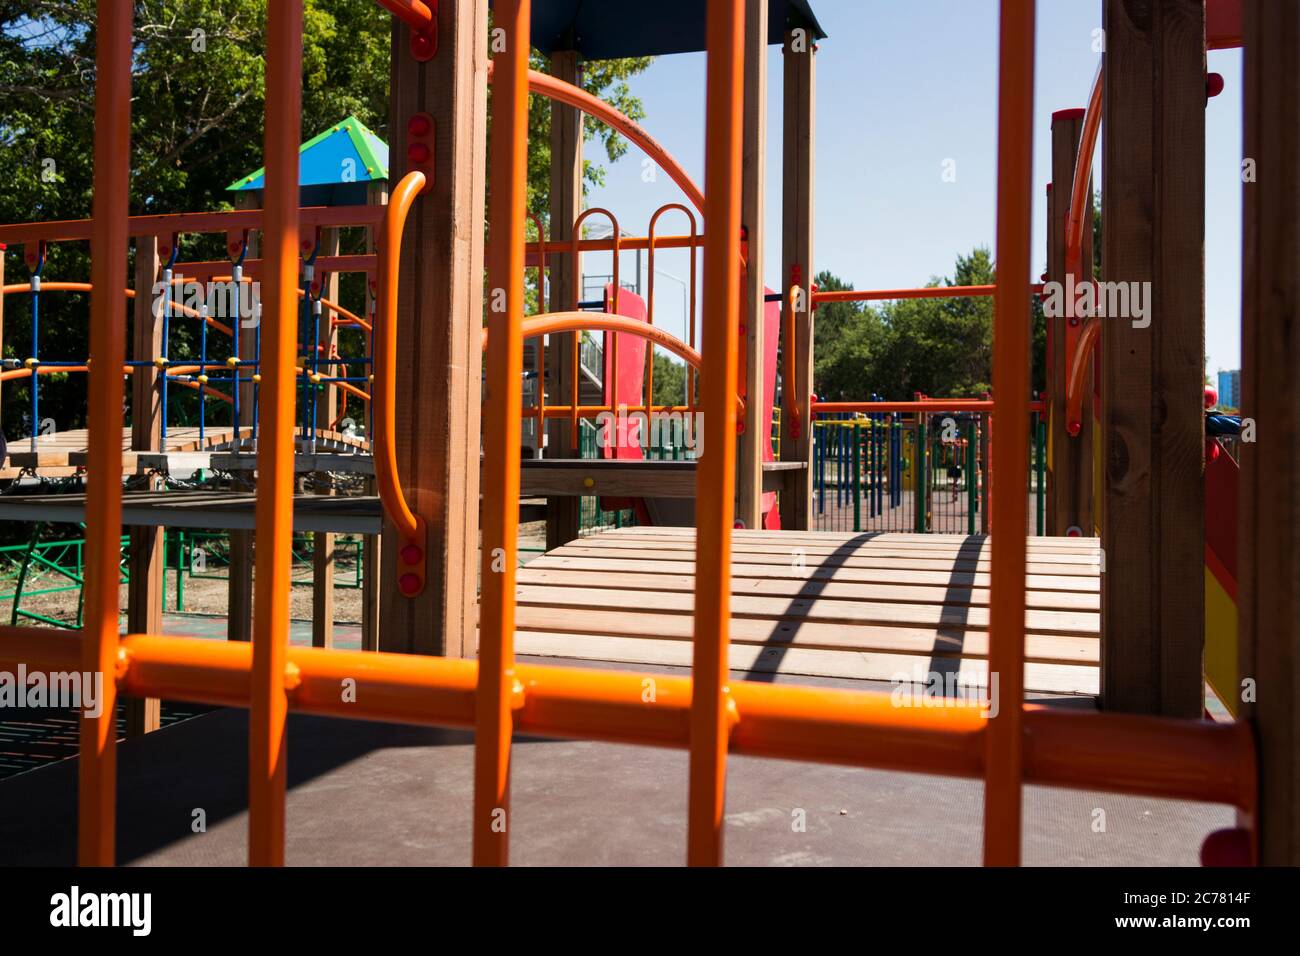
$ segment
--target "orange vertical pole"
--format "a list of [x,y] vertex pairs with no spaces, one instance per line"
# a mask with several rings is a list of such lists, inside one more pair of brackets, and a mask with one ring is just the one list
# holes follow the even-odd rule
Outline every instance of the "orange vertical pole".
[[697,471],[697,501],[715,503],[713,507],[697,509],[696,587],[694,617],[693,685],[690,724],[688,864],[699,866],[722,863],[726,757],[730,727],[727,686],[730,611],[731,539],[735,495],[737,344],[735,316],[739,310],[741,190],[741,150],[743,91],[744,0],[710,0],[707,11],[707,118],[703,308],[704,321],[702,354],[708,356],[709,370],[702,380],[702,403],[707,440]]
[[103,675],[101,716],[80,718],[79,813],[79,862],[83,865],[112,866],[115,860],[116,718],[116,661],[118,648],[121,511],[121,440],[124,393],[122,370],[125,354],[125,320],[120,292],[127,266],[133,6],[112,0],[98,0],[96,30],[96,75],[93,197],[91,247],[91,312],[90,353],[97,358],[89,373],[89,447],[86,533],[87,559],[82,669]]
[[259,427],[255,599],[249,753],[249,865],[283,866],[287,696],[284,681],[288,636],[294,466],[294,401],[299,224],[298,149],[300,134],[302,0],[279,0],[268,5],[264,159],[265,165],[262,358]]
[[994,362],[994,418],[999,424],[997,441],[992,450],[994,480],[992,514],[990,677],[996,675],[999,705],[988,726],[984,811],[984,857],[985,865],[1018,866],[1020,857],[1026,538],[1025,488],[1027,461],[1026,401],[1029,389],[1029,296],[1034,58],[1034,0],[1001,0],[998,137],[997,287],[995,297]]
[[527,136],[527,115],[530,0],[499,0],[494,9],[494,26],[505,30],[505,50],[494,58],[488,262],[489,282],[487,388],[483,417],[482,551],[478,681],[477,685],[473,857],[474,865],[504,865],[508,864],[509,782],[513,687],[516,565],[520,474],[520,423],[522,359],[521,323],[523,314]]

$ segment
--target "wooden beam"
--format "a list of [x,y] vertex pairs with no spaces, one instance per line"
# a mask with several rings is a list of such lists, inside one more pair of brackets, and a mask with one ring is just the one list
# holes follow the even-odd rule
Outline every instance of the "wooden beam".
[[1103,575],[1102,705],[1107,709],[1195,718],[1203,713],[1204,561],[1204,338],[1205,72],[1203,0],[1106,0],[1104,26],[1107,43],[1104,101],[1103,186],[1106,219],[1103,234],[1103,278],[1130,285],[1146,300],[1145,318],[1133,314],[1101,318],[1103,358],[1102,429],[1106,465],[1102,537],[1108,573]]
[[784,410],[782,416],[781,459],[808,463],[808,467],[797,481],[795,493],[783,495],[780,503],[782,528],[797,530],[809,530],[812,511],[811,455],[813,431],[810,420],[813,376],[813,327],[810,289],[814,278],[813,249],[815,102],[815,46],[811,33],[802,27],[787,31],[784,47],[783,190],[782,323],[789,321],[789,290],[796,285],[802,291],[793,313],[796,331],[794,382],[783,382],[783,390],[794,389],[798,421]]
[[[327,532],[313,532],[312,647],[333,648],[334,610],[335,534]],[[334,491],[328,474],[318,473],[315,477],[317,483],[316,494],[333,497]]]
[[[162,634],[165,555],[163,527],[129,527],[129,571],[127,625],[129,633]],[[135,241],[134,287],[136,291],[133,308],[132,355],[135,360],[151,359],[161,354],[162,320],[154,309],[154,285],[159,273],[160,264],[156,237],[139,236]],[[132,378],[132,408],[131,449],[137,451],[160,451],[162,415],[158,370],[153,365],[135,368]],[[155,698],[126,698],[126,732],[130,736],[148,733],[159,728],[161,715],[160,701]],[[150,487],[159,489],[161,482],[153,477]]]
[[[1083,536],[1094,535],[1092,472],[1094,418],[1093,411],[1093,377],[1090,369],[1085,379],[1080,433],[1072,438],[1066,428],[1066,388],[1072,356],[1067,352],[1067,326],[1084,321],[1080,316],[1059,314],[1048,317],[1047,441],[1050,452],[1045,505],[1047,535],[1064,536],[1074,527]],[[1049,236],[1048,281],[1066,284],[1066,235],[1078,147],[1084,118],[1084,110],[1063,110],[1052,116],[1052,183],[1049,194]],[[1090,178],[1082,251],[1082,275],[1073,278],[1076,284],[1093,279],[1093,208]]]
[[1259,862],[1265,865],[1300,865],[1300,524],[1294,481],[1300,462],[1300,297],[1300,79],[1295,53],[1300,46],[1300,7],[1263,0],[1249,0],[1245,5],[1245,56],[1244,160],[1244,242],[1242,321],[1242,414],[1254,423],[1258,441],[1242,442],[1239,502],[1238,590],[1240,675],[1252,693],[1244,694],[1243,715],[1255,725],[1260,776]]
[[428,525],[424,542],[418,542],[427,557],[425,587],[411,598],[399,591],[397,550],[405,545],[390,520],[385,522],[381,557],[382,651],[470,657],[476,650],[476,579],[478,536],[479,415],[481,392],[483,268],[487,73],[487,0],[446,0],[437,6],[437,50],[428,62],[419,62],[411,55],[409,27],[394,18],[390,110],[392,178],[398,181],[404,173],[408,121],[420,111],[433,117],[433,161],[436,172],[429,191],[416,200],[405,228],[399,277],[395,424],[398,477],[412,506]]
[[252,640],[253,584],[253,559],[254,533],[250,530],[229,530],[228,598],[227,640],[248,642]]
[[[572,237],[572,227],[583,208],[583,153],[584,119],[581,111],[564,103],[551,101],[551,168],[548,242],[568,242]],[[548,401],[567,404],[572,386],[574,352],[579,333],[550,335],[545,364]],[[547,499],[546,547],[553,550],[579,536],[581,498],[558,497]],[[550,312],[576,309],[582,289],[574,281],[574,258],[568,253],[550,256]],[[555,419],[549,423],[545,458],[577,458],[569,420]],[[562,50],[551,55],[551,72],[557,78],[573,84],[580,84],[581,72],[578,53]],[[581,253],[577,272],[581,274]]]
[[736,485],[736,517],[749,529],[761,528],[763,442],[771,442],[768,403],[764,397],[765,300],[764,267],[765,228],[764,215],[767,95],[768,0],[746,0],[744,55],[744,92],[742,150],[742,230],[747,239],[747,262],[741,278],[745,285],[741,321],[742,379],[746,400],[743,431],[738,441]]

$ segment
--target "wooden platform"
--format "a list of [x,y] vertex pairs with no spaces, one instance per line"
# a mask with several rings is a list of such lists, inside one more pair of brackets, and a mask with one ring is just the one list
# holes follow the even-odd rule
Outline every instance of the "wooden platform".
[[[771,673],[925,683],[933,673],[954,675],[962,684],[987,685],[990,548],[988,536],[738,531],[734,532],[731,668],[757,679]],[[690,665],[695,548],[693,529],[647,527],[608,531],[582,539],[537,558],[519,571],[516,649],[520,654],[644,665]],[[1096,538],[1029,538],[1026,690],[1091,695],[1098,693],[1100,548]]]
[[[0,470],[0,477],[14,477],[20,469],[62,471],[84,467],[88,456],[88,429],[76,429],[38,436],[34,452],[29,438],[12,439],[9,444],[9,453]],[[230,449],[234,442],[234,429],[230,426],[211,426],[205,428],[201,438],[197,427],[174,427],[169,429],[162,452],[139,452],[131,449],[131,432],[125,427],[122,434],[123,472],[133,474],[139,470],[141,456],[149,456],[146,466],[156,465],[158,455],[184,455]],[[363,438],[318,428],[315,433],[318,451],[355,451],[370,448]],[[247,442],[251,437],[250,429],[244,428],[241,437]]]

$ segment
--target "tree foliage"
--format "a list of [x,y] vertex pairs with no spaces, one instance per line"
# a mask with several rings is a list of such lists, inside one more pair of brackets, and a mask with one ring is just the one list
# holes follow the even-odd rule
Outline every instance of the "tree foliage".
[[[262,165],[265,76],[265,0],[121,0],[134,3],[134,54],[130,207],[132,215],[230,209],[228,184]],[[91,212],[95,29],[95,0],[0,0],[0,201],[0,223],[86,218]],[[306,0],[304,8],[302,126],[304,140],[351,113],[387,140],[392,16],[373,0]],[[53,360],[86,357],[88,301],[84,294],[46,294],[41,303],[41,353]],[[634,119],[645,113],[625,81],[648,65],[648,59],[591,64],[583,76],[586,90],[607,98]],[[85,427],[85,377],[53,375],[41,379],[42,417],[53,416],[59,429]],[[549,107],[535,96],[530,109],[529,205],[542,215],[549,184]],[[30,349],[30,314],[27,304],[14,295],[5,302],[5,357],[27,357]],[[60,244],[52,249],[44,272],[47,279],[86,280],[89,264],[83,244]],[[29,383],[19,380],[5,385],[3,427],[9,438],[28,434],[24,413]],[[612,161],[627,149],[626,141],[600,124],[587,123],[586,133]],[[182,259],[213,258],[223,253],[220,237],[183,240]],[[173,355],[197,355],[194,324],[178,323],[171,340]],[[189,393],[174,397],[168,420],[178,424],[193,416],[197,400]],[[23,281],[28,274],[16,249],[6,254],[6,282]],[[587,183],[601,182],[602,168],[594,161],[586,169]]]

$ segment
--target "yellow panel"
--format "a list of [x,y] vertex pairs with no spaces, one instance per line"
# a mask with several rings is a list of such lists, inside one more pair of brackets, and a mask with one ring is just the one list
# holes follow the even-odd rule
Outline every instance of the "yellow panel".
[[1236,717],[1239,705],[1238,668],[1238,614],[1236,604],[1207,566],[1205,570],[1205,627],[1206,641],[1204,663],[1206,680],[1230,712]]

